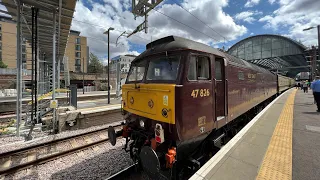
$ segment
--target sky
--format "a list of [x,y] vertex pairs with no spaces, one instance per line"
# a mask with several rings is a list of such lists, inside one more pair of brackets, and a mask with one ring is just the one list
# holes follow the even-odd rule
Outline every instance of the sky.
[[87,36],[90,51],[100,57],[105,64],[107,61],[107,35],[103,34],[110,26],[116,30],[110,31],[110,58],[114,57],[118,55],[131,54],[137,55],[145,50],[145,45],[153,40],[172,35],[188,38],[208,45],[217,48],[225,47],[227,49],[239,41],[250,36],[262,34],[276,34],[289,37],[301,42],[306,46],[317,45],[317,33],[316,28],[305,32],[303,29],[320,24],[320,0],[164,0],[155,9],[149,12],[148,21],[148,33],[140,32],[128,38],[123,36],[118,39],[118,44],[115,43],[120,34],[125,31],[130,33],[140,24],[144,21],[144,17],[137,17],[136,20],[131,12],[131,0],[79,0],[77,2],[71,29],[80,31],[82,36]]

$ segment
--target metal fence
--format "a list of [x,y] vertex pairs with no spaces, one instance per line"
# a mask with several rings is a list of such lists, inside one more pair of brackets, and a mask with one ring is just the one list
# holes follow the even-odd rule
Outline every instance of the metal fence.
[[[84,92],[89,92],[96,91],[96,87],[94,86],[84,86]],[[83,89],[82,88],[78,88],[77,91],[78,92],[83,92]]]
[[[17,69],[10,69],[4,68],[0,68],[0,75],[16,75],[17,73]],[[31,75],[31,70],[22,70],[22,75]]]

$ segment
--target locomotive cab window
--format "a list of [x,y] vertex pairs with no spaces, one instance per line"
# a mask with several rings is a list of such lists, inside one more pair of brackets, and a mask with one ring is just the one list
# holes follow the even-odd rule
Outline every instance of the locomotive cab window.
[[137,63],[131,65],[130,72],[129,70],[127,81],[129,82],[133,82],[142,81],[143,77],[144,77],[145,71],[146,61],[141,61]]
[[188,80],[194,81],[195,80],[206,80],[210,79],[209,66],[210,68],[209,58],[207,57],[201,57],[191,56],[189,63],[188,76]]

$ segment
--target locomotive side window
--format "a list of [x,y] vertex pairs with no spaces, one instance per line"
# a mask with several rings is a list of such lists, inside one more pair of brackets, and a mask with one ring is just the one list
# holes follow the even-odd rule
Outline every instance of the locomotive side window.
[[192,56],[189,62],[188,76],[188,80],[208,80],[210,77],[209,69],[210,65],[209,62],[209,58],[207,57],[200,57]]
[[221,65],[221,61],[216,61],[215,64],[215,76],[216,80],[222,80],[222,72]]

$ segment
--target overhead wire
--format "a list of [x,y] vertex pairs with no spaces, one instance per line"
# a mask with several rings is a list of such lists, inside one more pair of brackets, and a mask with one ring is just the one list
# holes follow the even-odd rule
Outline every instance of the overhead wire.
[[172,1],[175,1],[177,5],[187,12],[195,18],[205,25],[220,36],[224,39],[224,44],[226,39],[223,35],[222,35],[207,24],[199,18],[186,9],[182,6],[175,0]]
[[193,29],[193,30],[198,32],[216,41],[219,41],[217,39],[200,31],[182,22],[174,18],[172,18],[172,17],[165,14],[160,11],[157,10],[153,8],[151,9],[171,19],[185,26],[191,28],[189,29]]
[[[89,23],[82,21],[74,19],[72,20],[78,22],[83,23],[89,25],[98,27],[105,28],[105,26],[102,26],[97,24]],[[148,39],[144,38],[141,37],[137,35],[132,35],[141,39],[143,39],[149,41]],[[114,30],[119,32],[123,32],[125,30],[121,30],[115,29]]]

